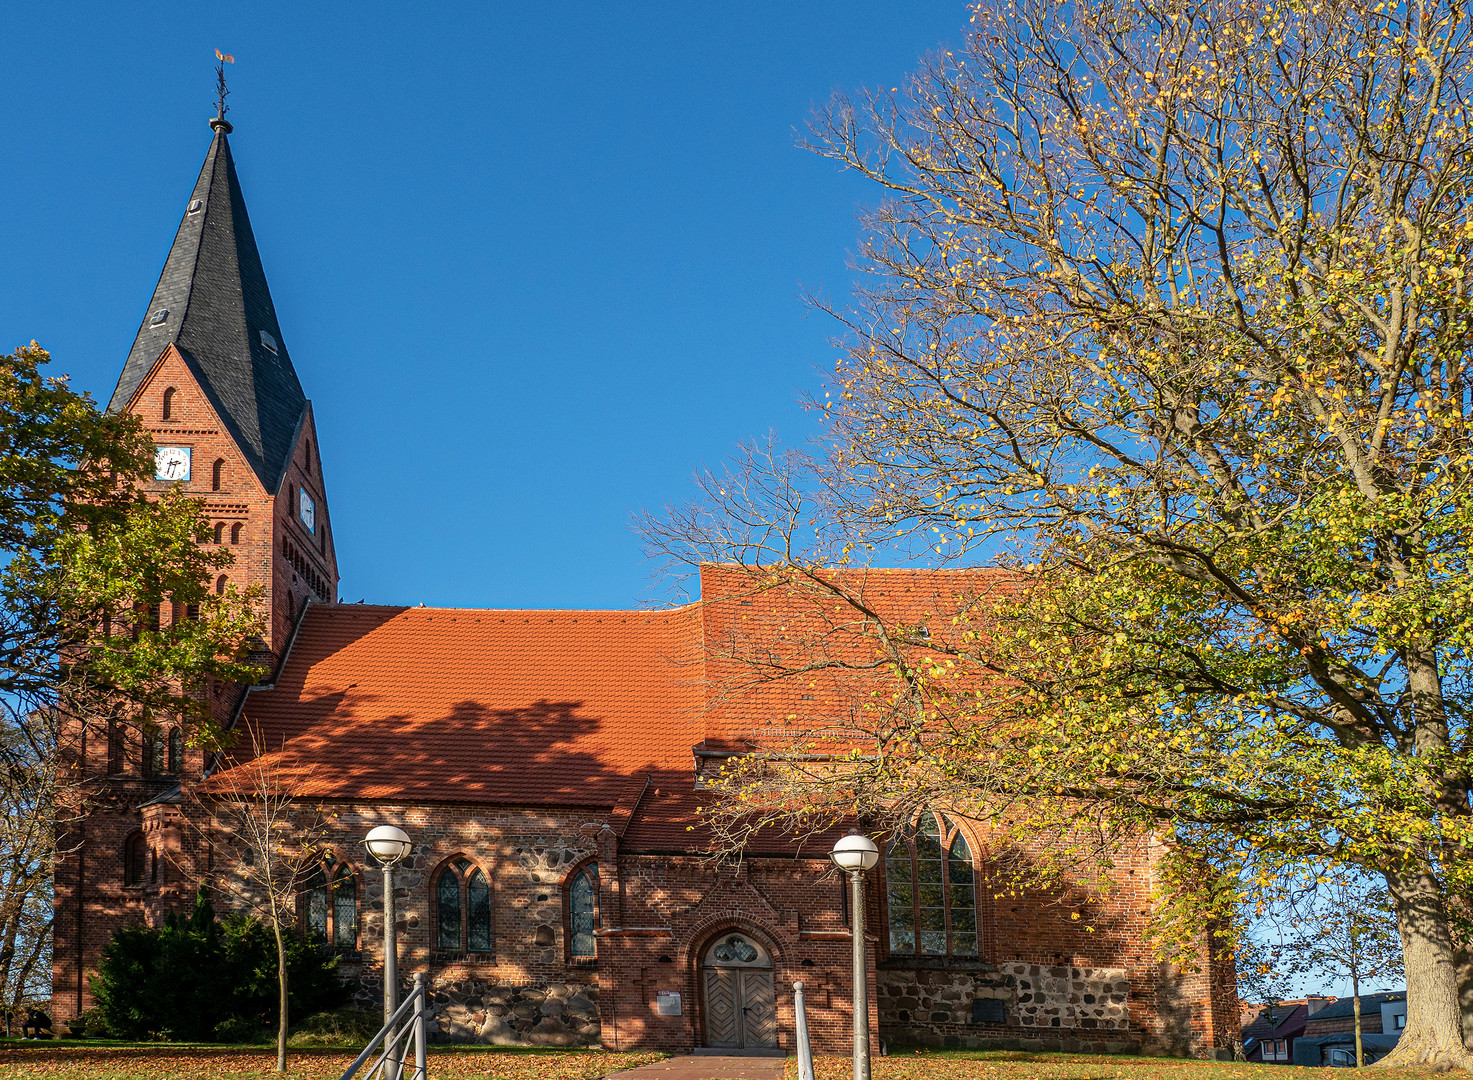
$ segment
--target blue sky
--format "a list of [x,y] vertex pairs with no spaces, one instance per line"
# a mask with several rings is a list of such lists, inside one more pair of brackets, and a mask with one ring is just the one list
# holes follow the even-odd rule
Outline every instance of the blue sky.
[[968,14],[962,2],[687,3],[561,4],[7,4],[0,12],[0,59],[7,74],[0,187],[0,345],[39,339],[79,386],[105,402],[128,351],[209,140],[214,48],[231,52],[233,148],[285,337],[315,410],[346,600],[509,607],[625,607],[658,599],[662,590],[629,525],[632,514],[690,498],[694,469],[718,465],[740,441],[775,432],[792,443],[813,433],[797,399],[832,369],[834,324],[802,303],[804,289],[845,295],[858,209],[878,193],[794,144],[812,109],[836,91],[895,85],[923,53],[961,41]]

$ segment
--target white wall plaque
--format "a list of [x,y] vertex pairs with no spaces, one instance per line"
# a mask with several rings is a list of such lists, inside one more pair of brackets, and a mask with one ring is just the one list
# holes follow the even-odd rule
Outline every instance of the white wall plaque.
[[680,992],[666,991],[658,991],[656,997],[656,1005],[657,1015],[666,1016],[678,1016],[682,1014],[681,997]]

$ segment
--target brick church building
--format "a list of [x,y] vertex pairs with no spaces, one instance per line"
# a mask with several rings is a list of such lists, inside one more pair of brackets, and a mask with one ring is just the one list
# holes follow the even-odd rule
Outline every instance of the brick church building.
[[[712,797],[705,778],[773,720],[823,708],[822,694],[762,686],[739,699],[722,691],[734,628],[784,602],[773,594],[744,592],[730,569],[704,567],[701,602],[664,610],[485,610],[340,604],[332,518],[314,422],[266,284],[224,122],[221,118],[109,407],[139,415],[158,445],[156,490],[176,484],[203,502],[217,542],[237,556],[218,586],[260,587],[269,675],[261,685],[212,690],[217,718],[238,731],[249,730],[300,801],[331,810],[330,847],[301,877],[300,923],[341,953],[340,971],[371,1008],[382,965],[382,879],[359,843],[373,825],[393,823],[410,833],[415,849],[395,876],[403,978],[428,972],[438,1038],[514,1044],[792,1049],[794,980],[804,982],[815,1049],[844,1054],[850,1044],[850,933],[845,891],[824,857],[838,834],[754,841],[739,861],[713,864],[699,808]],[[1091,933],[1058,902],[988,889],[988,839],[959,815],[927,812],[881,843],[884,859],[866,881],[871,1027],[891,1043],[1208,1053],[1232,1039],[1238,1012],[1229,968],[1204,939],[1197,971],[1157,964],[1143,936],[1158,846],[1148,840],[1116,857],[1113,890],[1090,910]],[[54,1011],[63,1020],[91,1006],[88,978],[114,929],[129,922],[156,924],[238,856],[201,811],[233,767],[208,761],[175,730],[121,728],[83,742],[83,766],[96,794],[86,820],[64,841],[55,876]],[[933,609],[950,593],[986,585],[987,572],[875,571],[875,598],[896,613]]]

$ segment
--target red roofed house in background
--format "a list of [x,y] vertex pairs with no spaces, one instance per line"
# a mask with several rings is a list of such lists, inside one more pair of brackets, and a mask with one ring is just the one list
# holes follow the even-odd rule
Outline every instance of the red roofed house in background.
[[[109,408],[139,414],[159,445],[158,491],[177,483],[204,502],[216,539],[237,554],[230,579],[262,590],[263,656],[274,672],[263,686],[209,688],[217,719],[246,731],[302,802],[333,812],[331,850],[302,876],[301,922],[343,954],[340,969],[365,1007],[374,1007],[382,971],[381,881],[358,844],[373,825],[396,823],[412,836],[415,850],[397,874],[402,979],[428,972],[438,1038],[515,1044],[792,1049],[792,982],[805,982],[815,1049],[840,1054],[849,1048],[850,946],[844,891],[825,859],[835,836],[759,838],[736,864],[713,864],[697,809],[712,796],[702,777],[758,735],[825,704],[772,684],[732,697],[724,643],[747,618],[786,617],[779,592],[745,594],[732,570],[704,568],[701,603],[659,611],[509,611],[339,604],[333,531],[312,416],[278,325],[232,160],[226,121],[214,120],[215,136]],[[988,890],[988,842],[968,821],[928,812],[868,878],[871,1027],[894,1043],[1207,1053],[1233,1038],[1238,1014],[1228,966],[1202,945],[1201,972],[1166,970],[1143,941],[1155,846],[1147,841],[1117,856],[1114,891],[1092,914],[1093,933],[1042,897],[1015,897]],[[55,878],[54,1016],[65,1020],[91,1005],[87,977],[116,927],[132,922],[157,924],[239,856],[201,808],[230,788],[232,762],[208,762],[167,726],[139,733],[122,724],[78,743],[98,796],[88,818],[64,840]],[[867,582],[892,613],[928,611],[997,580],[986,571],[874,571]]]

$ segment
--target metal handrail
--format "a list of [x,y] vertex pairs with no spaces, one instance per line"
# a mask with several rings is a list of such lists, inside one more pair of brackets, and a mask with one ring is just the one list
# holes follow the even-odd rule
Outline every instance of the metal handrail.
[[[413,990],[343,1074],[340,1080],[351,1080],[381,1043],[384,1049],[365,1074],[361,1080],[428,1080],[427,1067],[426,1027],[428,1004],[425,974],[415,973]],[[396,1050],[405,1051],[411,1039],[414,1047],[414,1067],[412,1073],[404,1074],[405,1052],[392,1056]],[[395,1032],[395,1027],[412,1009],[412,1020],[402,1031]]]

